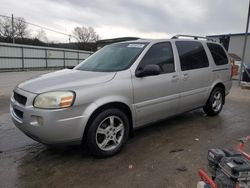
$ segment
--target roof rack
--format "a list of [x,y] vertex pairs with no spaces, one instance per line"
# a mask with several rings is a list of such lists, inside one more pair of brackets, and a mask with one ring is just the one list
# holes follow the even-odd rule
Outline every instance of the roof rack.
[[200,38],[201,39],[205,39],[209,41],[209,40],[214,42],[214,40],[208,37],[197,36],[189,35],[181,35],[179,34],[174,36],[170,39],[179,39],[179,37],[183,37],[192,38],[195,40],[198,40]]

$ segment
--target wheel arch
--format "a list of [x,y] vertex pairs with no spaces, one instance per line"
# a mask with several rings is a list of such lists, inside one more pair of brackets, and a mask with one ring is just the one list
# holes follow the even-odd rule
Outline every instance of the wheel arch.
[[88,119],[83,133],[82,142],[85,142],[86,140],[88,131],[91,123],[96,116],[103,111],[107,109],[114,108],[116,108],[122,111],[127,115],[129,122],[129,135],[132,136],[133,136],[133,117],[131,108],[125,103],[124,102],[116,101],[114,102],[110,102],[103,104],[99,106],[93,111]]
[[226,89],[225,85],[221,82],[217,82],[215,83],[214,83],[212,87],[210,88],[212,88],[210,92],[208,100],[209,100],[210,97],[214,89],[218,87],[222,89],[223,89],[224,95],[223,100],[223,104],[225,104],[225,89]]

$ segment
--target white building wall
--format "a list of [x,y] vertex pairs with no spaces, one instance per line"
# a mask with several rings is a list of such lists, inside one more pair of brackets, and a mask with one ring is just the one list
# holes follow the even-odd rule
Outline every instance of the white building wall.
[[[244,41],[244,36],[231,36],[230,38],[228,51],[229,53],[233,53],[239,56],[239,57],[243,57],[242,56]],[[245,61],[246,63],[250,63],[250,36],[248,35],[246,51],[245,56]]]

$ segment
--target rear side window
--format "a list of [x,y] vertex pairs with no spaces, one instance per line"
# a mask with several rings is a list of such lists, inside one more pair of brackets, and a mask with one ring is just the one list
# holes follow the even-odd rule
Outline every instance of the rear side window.
[[223,65],[228,64],[228,59],[225,52],[221,46],[217,44],[209,43],[207,43],[207,45],[211,53],[213,58],[216,65]]
[[197,41],[176,41],[176,44],[180,59],[181,69],[182,71],[196,69],[207,67],[209,66],[209,64],[207,56],[205,51],[201,43]]
[[148,64],[155,64],[159,65],[161,69],[161,73],[168,73],[175,72],[174,60],[172,48],[171,44],[168,42],[161,42],[163,43],[158,43],[153,45],[147,52],[143,58],[140,64],[140,67],[144,68],[143,67]]

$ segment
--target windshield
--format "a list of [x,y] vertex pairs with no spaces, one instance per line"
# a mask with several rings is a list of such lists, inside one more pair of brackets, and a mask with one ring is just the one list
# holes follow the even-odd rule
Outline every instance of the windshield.
[[118,43],[110,45],[104,47],[92,55],[75,67],[76,70],[93,71],[103,72],[107,72],[120,71],[128,68],[135,60],[140,54],[143,50],[146,47],[147,43]]

